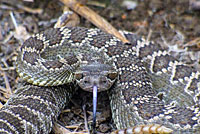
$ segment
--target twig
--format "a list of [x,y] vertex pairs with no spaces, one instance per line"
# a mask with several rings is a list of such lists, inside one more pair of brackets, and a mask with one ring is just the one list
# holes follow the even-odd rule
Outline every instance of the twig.
[[13,37],[14,33],[15,32],[10,31],[8,35],[5,37],[4,36],[3,44],[5,44]]
[[57,22],[54,26],[56,28],[62,27],[64,26],[73,27],[77,26],[80,22],[80,20],[77,14],[72,11],[71,12],[69,8],[65,6],[63,10],[63,13],[59,18]]
[[146,39],[148,41],[150,41],[151,35],[152,37],[152,29],[150,29],[148,33],[148,35]]
[[82,110],[83,108],[84,118],[84,123],[85,121],[84,125],[85,123],[85,128],[88,132],[88,134],[90,134],[90,132],[88,128],[88,123],[87,118],[86,111],[85,107],[86,109],[86,105],[83,105]]
[[[7,95],[7,91],[5,87],[0,86],[0,93],[4,94],[4,96],[0,96],[0,100],[4,102],[7,102],[8,98],[3,97],[5,96],[6,93]],[[9,94],[8,95],[9,97]]]
[[[7,89],[4,87],[0,86],[0,90],[3,90],[2,91],[2,93],[7,93]],[[0,92],[1,92],[1,91],[0,91]]]
[[14,17],[13,12],[10,12],[10,15],[15,28],[16,30],[18,26],[15,18]]
[[18,8],[30,13],[35,14],[41,14],[43,11],[43,9],[37,8],[39,9],[34,9],[21,5],[17,5]]
[[22,45],[23,43],[23,42],[29,38],[30,36],[31,35],[27,32],[25,27],[21,25],[18,25],[15,18],[12,11],[11,13],[10,11],[10,15],[13,23],[15,27],[16,33],[15,31],[14,37],[21,42]]
[[69,130],[59,122],[54,122],[53,128],[53,132],[56,134],[67,134],[71,133],[70,130]]
[[1,103],[2,102],[7,102],[8,100],[8,99],[2,96],[0,96]]
[[118,32],[118,30],[117,30],[109,23],[103,18],[96,13],[92,10],[86,6],[80,3],[75,0],[59,0],[62,2],[68,7],[71,9],[75,12],[79,14],[84,17],[98,27],[104,31],[106,31],[106,32],[115,36],[121,40],[122,42],[126,43],[130,43],[127,39]]
[[6,72],[2,72],[3,77],[6,85],[6,94],[4,94],[6,98],[9,98],[12,93],[12,92],[9,82],[8,78],[6,74]]
[[3,106],[3,105],[0,101],[0,110]]

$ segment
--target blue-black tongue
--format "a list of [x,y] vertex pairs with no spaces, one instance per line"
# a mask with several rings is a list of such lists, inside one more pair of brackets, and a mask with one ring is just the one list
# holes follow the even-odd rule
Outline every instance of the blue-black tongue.
[[93,134],[97,133],[95,132],[96,122],[96,116],[97,102],[97,88],[98,90],[97,86],[93,86]]

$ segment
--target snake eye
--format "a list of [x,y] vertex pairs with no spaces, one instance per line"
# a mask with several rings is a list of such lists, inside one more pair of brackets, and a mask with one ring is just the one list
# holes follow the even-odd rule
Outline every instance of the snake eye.
[[83,79],[83,74],[81,73],[75,73],[75,79],[77,80],[79,80]]
[[115,80],[118,74],[117,72],[111,72],[109,73],[108,73],[107,77],[112,80]]

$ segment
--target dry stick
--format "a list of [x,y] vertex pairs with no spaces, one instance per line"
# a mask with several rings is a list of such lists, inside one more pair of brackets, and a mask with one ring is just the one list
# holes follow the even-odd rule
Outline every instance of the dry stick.
[[103,30],[115,36],[120,39],[123,43],[131,43],[123,36],[109,23],[103,18],[96,13],[92,10],[86,6],[80,3],[75,0],[59,0],[62,2],[68,7],[79,14],[84,17],[98,27]]
[[9,82],[8,78],[6,74],[6,72],[2,72],[3,76],[6,86],[6,92],[8,93],[4,94],[6,98],[9,98],[12,93],[12,92]]
[[72,11],[66,6],[65,6],[63,10],[63,14],[59,17],[55,25],[54,24],[54,28],[59,28],[65,26],[69,27],[73,27],[78,26],[80,22],[80,18],[79,17],[76,13]]
[[83,109],[84,116],[84,120],[85,124],[84,122],[85,126],[86,131],[87,129],[88,134],[90,134],[90,132],[88,128],[88,124],[86,112],[86,105],[83,105],[82,109]]
[[3,106],[3,105],[0,101],[0,110]]
[[152,35],[152,29],[150,29],[148,35],[146,39],[146,41],[150,41],[150,39]]
[[64,134],[72,132],[69,130],[64,126],[58,122],[54,122],[53,128],[53,132],[57,134]]
[[16,5],[18,8],[30,13],[35,14],[42,14],[43,10],[44,9],[36,8],[38,9],[34,9],[21,5]]
[[[6,88],[3,87],[2,86],[0,86],[0,93],[4,94],[4,96],[0,96],[0,100],[4,102],[7,102],[8,98],[5,97],[5,95],[7,92]],[[0,104],[0,105],[2,105]],[[1,102],[0,102],[1,103]],[[0,108],[1,108],[1,107]]]
[[7,93],[7,89],[4,87],[0,86],[0,93]]

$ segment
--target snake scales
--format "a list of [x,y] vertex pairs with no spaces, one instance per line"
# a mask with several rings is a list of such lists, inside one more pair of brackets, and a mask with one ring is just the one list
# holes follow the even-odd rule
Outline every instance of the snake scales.
[[[119,75],[116,81],[109,91],[110,100],[113,119],[118,129],[129,127],[140,124],[160,124],[172,129],[176,133],[200,133],[199,125],[200,121],[199,101],[200,89],[199,85],[200,79],[200,73],[194,68],[179,61],[171,55],[169,51],[156,44],[146,41],[132,33],[122,32],[131,43],[131,45],[124,44],[119,40],[111,35],[105,33],[98,29],[90,29],[77,27],[73,28],[66,28],[53,29],[52,28],[38,34],[35,34],[22,45],[17,60],[17,71],[22,78],[32,84],[23,83],[0,111],[0,133],[50,133],[52,124],[56,119],[62,109],[76,90],[77,86],[72,73],[76,67],[80,65],[80,62],[85,61],[83,64],[87,64],[87,60],[91,60],[94,57],[101,57],[94,60],[99,60],[103,57],[105,63],[112,65]],[[31,73],[28,71],[32,69]],[[51,88],[49,85],[53,85]]]

